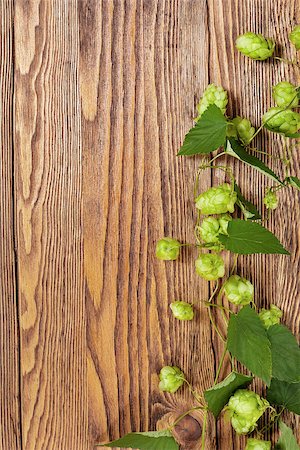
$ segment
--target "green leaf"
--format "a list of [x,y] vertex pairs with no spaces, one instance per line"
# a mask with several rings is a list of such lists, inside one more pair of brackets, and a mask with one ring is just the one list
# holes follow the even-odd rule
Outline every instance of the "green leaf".
[[237,204],[240,208],[243,213],[245,218],[248,219],[254,220],[261,219],[261,216],[255,206],[250,202],[244,198],[238,185],[235,182],[234,189],[237,194]]
[[227,126],[227,121],[222,112],[215,104],[209,106],[195,126],[189,131],[185,137],[183,144],[178,154],[179,155],[192,155],[209,153],[217,149],[225,143]]
[[244,388],[248,386],[252,381],[253,377],[244,375],[236,372],[232,372],[221,382],[210,388],[204,392],[204,397],[207,402],[209,410],[214,414],[216,419],[224,407],[228,402],[229,399],[236,390],[240,388]]
[[280,420],[279,426],[280,432],[281,430],[281,435],[275,447],[275,450],[300,450],[300,448],[292,431],[288,426],[281,421]]
[[295,133],[293,134],[285,134],[286,137],[293,138],[299,138],[300,137],[300,133]]
[[102,447],[108,447],[131,448],[143,450],[178,450],[179,448],[171,433],[167,430],[162,431],[150,432],[144,432],[130,433],[119,439],[105,444],[98,444],[95,446]]
[[267,393],[267,399],[270,403],[274,405],[283,406],[290,411],[300,415],[300,382],[296,383],[289,383],[272,378],[270,387]]
[[229,222],[227,231],[228,235],[219,235],[218,237],[220,241],[225,247],[229,251],[240,254],[253,254],[257,253],[270,254],[290,254],[282,245],[276,237],[275,235],[258,223],[239,219],[235,219]]
[[259,159],[253,155],[249,154],[241,144],[234,139],[229,139],[227,142],[226,153],[227,153],[236,158],[253,167],[265,175],[277,182],[282,183],[277,175]]
[[272,371],[272,366],[270,344],[266,331],[257,313],[248,305],[240,310],[237,315],[231,315],[228,328],[228,338],[227,345],[230,352],[237,360],[243,364],[253,373],[264,381],[268,386],[270,382]]
[[296,177],[292,176],[288,176],[290,177],[286,177],[285,182],[292,186],[293,187],[298,189],[299,191],[300,189],[300,179]]
[[272,376],[282,381],[293,382],[300,382],[300,350],[296,338],[288,328],[283,325],[276,324],[272,326],[266,331],[271,344],[272,362]]

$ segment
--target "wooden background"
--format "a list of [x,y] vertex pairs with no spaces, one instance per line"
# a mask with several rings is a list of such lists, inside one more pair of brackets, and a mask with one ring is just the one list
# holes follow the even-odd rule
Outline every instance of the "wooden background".
[[[198,98],[209,81],[221,84],[230,92],[229,113],[247,116],[258,126],[261,114],[271,104],[270,85],[284,79],[300,83],[299,70],[282,64],[253,62],[237,54],[234,48],[235,36],[250,29],[274,37],[290,58],[296,56],[287,39],[291,27],[300,22],[300,3],[294,0],[40,0],[1,0],[0,93],[1,184],[0,215],[2,233],[0,246],[1,308],[0,347],[0,449],[5,450],[83,450],[132,430],[155,429],[157,420],[179,413],[192,402],[186,388],[175,395],[161,394],[157,388],[157,373],[164,364],[178,364],[196,387],[202,390],[212,384],[220,349],[201,302],[209,296],[208,284],[195,276],[193,263],[196,253],[186,249],[178,262],[165,264],[154,258],[155,241],[161,236],[170,235],[186,241],[193,239],[194,212],[192,187],[199,158],[176,158],[176,152],[192,123]],[[264,306],[272,302],[284,309],[284,322],[299,333],[299,196],[287,189],[280,197],[281,205],[267,224],[291,251],[292,256],[256,256],[240,259],[238,270],[256,284],[256,304]],[[239,163],[234,163],[235,174],[245,194],[261,206],[264,189],[270,183],[263,176]],[[244,440],[235,438],[229,425],[221,420],[217,425],[210,420],[206,449],[244,449]],[[185,449],[199,448],[202,416],[187,419],[177,431]],[[197,311],[195,320],[188,324],[176,322],[170,315],[168,305],[175,297],[194,303]],[[266,133],[258,143],[260,148],[279,154],[282,142]],[[201,179],[201,190],[219,181],[220,175],[207,173]],[[295,149],[291,173],[300,176],[298,153]],[[300,438],[300,421],[286,417]],[[273,170],[281,171],[279,164],[272,164]]]

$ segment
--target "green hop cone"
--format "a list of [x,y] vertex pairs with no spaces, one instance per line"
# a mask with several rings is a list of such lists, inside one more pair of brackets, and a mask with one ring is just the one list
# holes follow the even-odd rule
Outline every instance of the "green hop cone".
[[271,190],[268,190],[265,195],[263,199],[263,201],[267,209],[275,210],[277,208],[278,204],[278,200],[277,196],[275,192]]
[[283,108],[287,107],[292,108],[297,107],[298,105],[298,101],[297,90],[296,86],[286,81],[282,81],[275,85],[272,89],[273,97],[277,106]]
[[183,385],[185,378],[183,373],[178,367],[174,366],[166,366],[161,369],[159,376],[160,381],[159,386],[159,390],[167,392],[174,393]]
[[211,188],[199,195],[196,199],[196,207],[200,210],[202,214],[206,215],[217,214],[222,214],[228,212],[233,213],[234,211],[235,203],[237,199],[237,195],[233,188],[229,184],[225,183],[215,187]]
[[296,25],[298,26],[295,26],[289,36],[289,38],[292,43],[296,48],[296,50],[299,50],[300,48],[300,25]]
[[157,242],[156,249],[156,257],[161,260],[176,260],[178,257],[180,252],[180,248],[181,246],[180,242],[174,239],[169,237],[166,237],[161,239]]
[[236,135],[244,145],[246,145],[250,142],[252,138],[255,133],[255,128],[254,128],[249,120],[245,118],[240,118],[242,117],[238,116],[232,120],[232,122],[236,130]]
[[182,321],[191,320],[194,318],[194,314],[193,307],[192,305],[184,301],[175,301],[170,304],[170,307],[175,318]]
[[266,329],[267,327],[267,330],[270,326],[275,325],[280,323],[280,320],[283,314],[283,312],[276,305],[272,304],[271,304],[269,310],[268,310],[264,308],[259,312],[259,317],[262,321]]
[[204,218],[199,228],[200,235],[204,243],[209,244],[215,244],[208,247],[209,249],[218,251],[222,249],[223,247],[218,238],[219,234],[227,234],[228,223],[233,219],[229,214],[224,214],[218,218],[212,217],[208,217]]
[[206,89],[203,94],[197,106],[198,116],[195,120],[198,121],[204,112],[210,105],[215,104],[219,108],[220,108],[223,113],[225,113],[228,100],[228,96],[227,91],[220,86],[216,86],[215,84],[210,84]]
[[254,288],[251,282],[246,279],[241,277],[238,275],[231,275],[228,279],[223,286],[224,292],[229,302],[230,302],[236,305],[246,305],[250,303],[253,299],[254,293]]
[[221,256],[217,254],[212,253],[204,254],[204,253],[199,255],[198,259],[195,261],[196,271],[198,275],[207,280],[211,281],[216,280],[223,277],[225,273],[225,267],[224,262]]
[[251,438],[250,438],[247,440],[247,444],[245,450],[271,450],[271,441],[265,441],[257,439]]
[[235,430],[238,434],[246,434],[252,432],[256,428],[258,420],[269,406],[268,401],[262,398],[254,392],[249,390],[243,389],[238,389],[230,399],[226,408],[230,416],[232,425]]
[[289,109],[284,110],[279,107],[272,107],[264,114],[262,120],[265,127],[269,130],[273,132],[280,133],[288,137],[296,133],[300,127],[300,114]]
[[266,59],[272,56],[275,47],[275,43],[270,39],[265,37],[260,34],[256,34],[252,32],[248,32],[239,36],[236,41],[236,48],[242,53],[252,59],[261,61]]

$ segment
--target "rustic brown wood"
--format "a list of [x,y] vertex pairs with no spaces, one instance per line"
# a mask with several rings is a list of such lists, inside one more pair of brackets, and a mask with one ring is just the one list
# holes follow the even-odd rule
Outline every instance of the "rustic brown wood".
[[[187,130],[192,126],[196,102],[209,82],[221,83],[230,93],[229,113],[249,117],[258,127],[261,115],[272,103],[270,85],[283,79],[299,82],[299,72],[281,63],[249,61],[234,50],[234,40],[239,33],[249,30],[262,32],[275,38],[286,50],[288,58],[296,56],[287,41],[288,32],[300,19],[299,2],[253,0],[101,0],[14,0],[2,0],[0,81],[2,98],[1,121],[2,161],[1,220],[2,237],[1,252],[2,325],[0,334],[1,352],[1,416],[0,449],[92,449],[94,445],[133,430],[162,428],[191,405],[192,399],[186,387],[174,395],[162,394],[157,390],[158,373],[162,365],[173,364],[181,367],[193,385],[200,391],[211,385],[222,348],[210,326],[203,300],[208,298],[211,287],[194,274],[195,251],[186,248],[178,262],[163,263],[154,257],[155,241],[163,235],[175,236],[184,241],[192,241],[195,216],[193,201],[194,174],[201,158],[177,158],[176,153]],[[292,256],[256,256],[239,259],[238,271],[252,279],[256,287],[256,304],[261,307],[273,302],[285,310],[284,322],[299,333],[299,197],[295,191],[286,190],[281,194],[281,205],[267,224],[291,251]],[[271,184],[259,173],[229,159],[244,194],[261,206],[264,189]],[[231,427],[222,420],[217,424],[209,418],[206,449],[243,449],[245,441],[232,433]],[[198,449],[203,415],[196,412],[175,428],[183,449]],[[191,323],[180,323],[171,317],[168,305],[175,298],[195,303],[196,317]],[[256,143],[263,149],[279,154],[282,150],[282,142],[267,132]],[[199,182],[201,191],[223,179],[222,174],[206,171]],[[300,423],[289,414],[286,418],[300,438]],[[291,173],[300,176],[295,149]],[[277,172],[284,175],[279,163],[267,161]]]
[[1,233],[0,256],[0,285],[1,295],[0,314],[1,318],[0,331],[0,431],[0,450],[21,449],[20,430],[20,411],[18,355],[19,345],[17,308],[17,287],[15,266],[13,204],[13,142],[12,138],[13,120],[13,2],[2,0],[0,4],[0,37],[1,41],[0,48],[0,137],[1,149],[0,170],[1,184],[0,207],[0,225]]

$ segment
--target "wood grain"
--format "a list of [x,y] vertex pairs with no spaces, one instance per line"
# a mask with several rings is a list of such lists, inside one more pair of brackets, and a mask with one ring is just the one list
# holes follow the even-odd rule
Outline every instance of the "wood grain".
[[[191,396],[185,387],[175,395],[163,394],[157,390],[158,373],[163,364],[179,365],[199,392],[213,384],[215,370],[222,349],[210,325],[203,302],[210,294],[211,286],[196,277],[194,270],[195,251],[186,248],[178,262],[163,263],[154,257],[155,242],[163,235],[178,237],[182,241],[192,241],[195,216],[193,201],[194,174],[201,158],[177,158],[176,153],[195,116],[195,104],[209,82],[221,84],[230,92],[229,114],[249,117],[258,127],[261,115],[272,103],[270,86],[284,78],[299,83],[299,72],[280,63],[261,63],[248,60],[234,50],[234,41],[237,35],[248,30],[257,31],[274,37],[286,50],[288,57],[295,57],[286,37],[292,26],[300,21],[299,1],[232,0],[38,0],[1,0],[0,84],[1,88],[0,135],[2,145],[0,213],[2,234],[1,253],[2,325],[0,334],[1,352],[1,417],[0,449],[52,450],[84,450],[128,432],[163,427],[191,405]],[[256,256],[239,259],[238,271],[254,281],[256,288],[256,304],[261,307],[274,303],[285,310],[284,322],[299,334],[299,195],[286,189],[281,195],[280,207],[267,224],[291,251],[292,256]],[[263,176],[239,163],[228,160],[245,195],[261,207],[264,190],[270,184]],[[206,445],[208,450],[243,449],[245,441],[235,436],[227,423],[209,419]],[[184,450],[198,449],[203,415],[194,413],[175,429]],[[190,323],[178,323],[169,313],[169,303],[176,298],[194,303],[197,317]],[[283,142],[264,132],[256,145],[279,155]],[[206,171],[200,181],[200,191],[223,179],[222,174]],[[300,422],[290,415],[286,417],[300,439]],[[291,174],[300,176],[296,149]],[[276,162],[267,161],[282,176],[282,170]]]
[[1,233],[0,256],[0,285],[1,293],[0,314],[1,318],[0,331],[0,421],[0,450],[21,449],[20,417],[20,407],[19,360],[19,344],[17,298],[17,288],[15,264],[16,262],[14,244],[15,238],[14,234],[13,189],[13,141],[12,137],[13,121],[13,1],[0,1],[0,84],[1,88],[0,93],[0,138],[1,148],[0,171],[1,183],[0,206],[0,225]]

